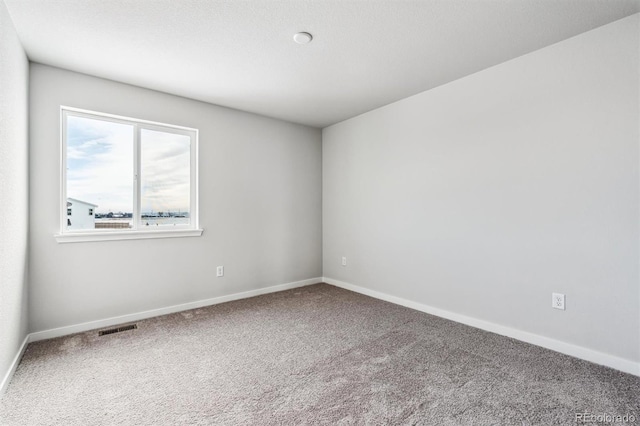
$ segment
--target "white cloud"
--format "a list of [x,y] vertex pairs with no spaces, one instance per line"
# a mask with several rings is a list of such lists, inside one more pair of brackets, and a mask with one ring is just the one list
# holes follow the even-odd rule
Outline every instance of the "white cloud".
[[185,211],[189,209],[190,185],[190,138],[183,135],[144,130],[141,135],[142,139],[141,152],[142,211]]

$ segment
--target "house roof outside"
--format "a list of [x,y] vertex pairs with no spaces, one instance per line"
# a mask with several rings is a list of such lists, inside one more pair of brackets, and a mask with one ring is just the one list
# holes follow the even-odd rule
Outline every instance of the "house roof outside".
[[69,201],[77,203],[79,203],[94,207],[98,207],[98,205],[94,204],[84,201],[68,197],[67,200],[67,207],[69,207],[70,206]]

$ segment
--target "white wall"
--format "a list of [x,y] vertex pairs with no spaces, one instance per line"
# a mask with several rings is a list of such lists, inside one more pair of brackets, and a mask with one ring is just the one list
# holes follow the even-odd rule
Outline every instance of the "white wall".
[[[37,64],[31,64],[30,90],[31,191],[30,326],[32,331],[39,331],[262,288],[321,276],[321,134],[319,130]],[[59,139],[60,105],[75,107],[200,129],[200,222],[204,232],[203,237],[59,244],[53,239],[59,225]],[[225,278],[215,278],[216,265],[225,265]]]
[[[324,276],[344,282],[466,316],[558,340],[634,362],[640,361],[639,208],[639,15],[633,16],[335,125],[323,130],[323,232]],[[567,311],[551,309],[551,292],[566,293]],[[347,267],[340,266],[341,255],[349,258]]]
[[4,2],[0,0],[0,384],[11,367],[12,363],[27,333],[27,277],[28,223],[28,106],[28,61],[19,41]]

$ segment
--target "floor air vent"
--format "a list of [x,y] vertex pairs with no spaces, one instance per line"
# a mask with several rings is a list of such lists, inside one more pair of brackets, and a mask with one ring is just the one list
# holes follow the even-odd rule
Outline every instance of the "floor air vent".
[[128,325],[114,328],[100,331],[98,336],[102,336],[121,332],[130,330],[137,329],[137,324],[132,324],[134,325]]

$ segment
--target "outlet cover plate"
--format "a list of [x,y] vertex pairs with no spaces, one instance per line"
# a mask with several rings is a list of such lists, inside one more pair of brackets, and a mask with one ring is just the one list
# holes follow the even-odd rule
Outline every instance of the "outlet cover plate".
[[564,294],[556,293],[552,293],[552,307],[556,309],[565,310],[565,296]]

